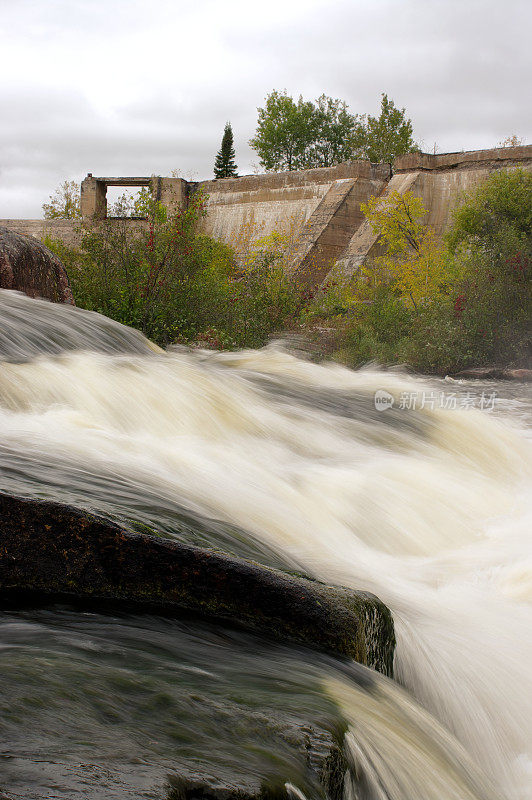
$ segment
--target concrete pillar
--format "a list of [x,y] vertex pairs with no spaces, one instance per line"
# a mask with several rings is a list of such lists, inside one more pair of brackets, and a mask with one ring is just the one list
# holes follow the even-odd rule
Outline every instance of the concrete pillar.
[[167,209],[170,214],[174,212],[185,205],[187,194],[186,188],[188,183],[180,178],[173,178],[152,176],[151,183],[151,190],[155,198],[161,202]]
[[80,207],[82,218],[97,219],[105,219],[107,212],[107,205],[106,194],[107,188],[104,182],[96,180],[90,172],[82,182],[81,187]]

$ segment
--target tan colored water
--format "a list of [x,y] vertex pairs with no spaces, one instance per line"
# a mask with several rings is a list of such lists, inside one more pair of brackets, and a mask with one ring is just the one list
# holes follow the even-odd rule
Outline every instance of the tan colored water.
[[[526,800],[532,795],[532,659],[531,450],[527,432],[530,399],[524,386],[431,382],[372,369],[354,372],[335,365],[317,366],[273,348],[230,354],[175,352],[154,354],[141,342],[127,348],[103,343],[98,353],[98,322],[90,320],[90,350],[82,350],[83,329],[70,352],[24,360],[23,341],[17,363],[3,363],[0,375],[0,461],[6,490],[67,500],[120,516],[140,518],[171,532],[181,508],[193,519],[216,519],[211,545],[229,540],[234,552],[268,554],[330,582],[373,591],[392,608],[397,634],[396,678],[427,712],[425,716],[383,679],[380,698],[364,704],[352,688],[333,681],[327,686],[352,725],[345,744],[365,776],[371,800],[447,800],[486,797]],[[379,389],[394,396],[394,407],[379,412],[373,399]],[[457,396],[456,408],[438,408],[452,395]],[[479,789],[482,773],[495,790]],[[415,394],[417,409],[400,408]],[[194,540],[195,534],[181,528],[176,535]],[[60,312],[49,306],[40,312],[51,317]]]

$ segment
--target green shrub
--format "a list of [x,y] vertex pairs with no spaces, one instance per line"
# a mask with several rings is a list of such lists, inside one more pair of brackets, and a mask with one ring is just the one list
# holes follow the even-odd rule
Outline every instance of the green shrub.
[[383,364],[395,363],[399,360],[403,340],[410,335],[414,312],[389,286],[379,286],[371,299],[357,303],[353,318],[346,323],[339,344],[338,357],[350,366],[357,366],[373,361]]
[[445,238],[451,251],[455,252],[462,246],[470,247],[474,243],[481,243],[492,252],[505,251],[509,246],[518,250],[522,244],[530,244],[532,225],[532,173],[520,169],[495,171],[488,179],[463,197],[462,203],[453,212],[453,224]]
[[[240,263],[231,248],[197,233],[197,223],[204,211],[204,198],[196,194],[186,210],[171,215],[146,193],[137,200],[146,219],[144,227],[127,220],[107,220],[84,228],[80,249],[73,249],[59,242],[46,241],[66,265],[77,304],[139,329],[162,346],[172,342],[198,342],[215,348],[260,347],[274,334],[288,328],[306,328],[327,339],[327,351],[354,367],[373,360],[384,364],[405,363],[422,372],[451,373],[470,366],[493,364],[528,365],[532,359],[530,328],[532,300],[532,176],[523,170],[497,172],[464,199],[454,214],[445,249],[440,248],[422,220],[423,210],[418,200],[412,222],[417,239],[431,246],[393,248],[360,271],[359,280],[350,286],[339,277],[315,292],[295,284],[286,268],[294,248],[287,237],[277,233],[256,240]],[[405,215],[384,214],[379,204],[371,222],[387,221],[385,241],[394,242],[394,220],[404,228]],[[406,208],[412,200],[407,196],[400,200]]]
[[[532,359],[530,323],[532,315],[532,174],[518,170],[497,172],[466,197],[454,213],[452,226],[446,237],[447,251],[441,253],[441,262],[445,267],[445,281],[435,281],[430,292],[409,309],[397,283],[375,280],[363,282],[363,291],[355,291],[356,300],[352,309],[352,320],[346,325],[339,338],[339,351],[342,359],[355,366],[371,360],[386,363],[407,363],[418,371],[445,374],[469,367],[496,364],[529,366]],[[402,253],[398,270],[409,273],[408,259],[416,260],[415,251],[410,255]],[[360,274],[365,277],[373,271],[370,263]]]
[[447,237],[449,247],[462,265],[463,277],[453,308],[453,316],[469,353],[474,352],[478,363],[512,363],[529,364],[532,356],[530,324],[532,307],[532,174],[520,169],[496,172],[464,200],[454,213],[453,225]]
[[70,248],[60,241],[47,240],[47,245],[58,254],[67,268],[77,305],[103,314],[119,322],[136,328],[162,346],[175,342],[198,342],[215,348],[259,347],[265,344],[272,334],[292,324],[305,304],[305,292],[285,275],[285,240],[278,234],[258,240],[249,252],[244,265],[239,265],[232,248],[197,232],[197,224],[204,211],[205,198],[195,194],[185,210],[168,215],[167,210],[146,193],[135,201],[135,211],[147,217],[145,223],[132,224],[128,219],[109,219],[81,226],[81,244],[79,248]]

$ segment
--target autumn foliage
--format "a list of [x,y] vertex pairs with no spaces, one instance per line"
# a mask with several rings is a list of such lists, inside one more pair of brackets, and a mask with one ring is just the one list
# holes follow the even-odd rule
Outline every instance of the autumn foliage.
[[427,213],[420,198],[409,192],[402,194],[393,191],[387,198],[373,198],[361,207],[378,238],[382,254],[365,264],[355,278],[349,320],[338,327],[337,357],[353,365],[374,361],[385,363],[405,363],[421,371],[443,373],[457,371],[466,367],[492,364],[530,366],[532,359],[530,321],[532,314],[532,174],[519,169],[495,173],[476,189],[463,197],[453,216],[452,224],[444,242],[439,242],[427,222]]

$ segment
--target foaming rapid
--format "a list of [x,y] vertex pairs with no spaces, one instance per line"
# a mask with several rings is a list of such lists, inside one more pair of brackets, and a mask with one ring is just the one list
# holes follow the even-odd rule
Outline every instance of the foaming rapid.
[[40,354],[56,354],[64,351],[82,349],[108,353],[126,352],[145,353],[159,349],[138,332],[117,323],[101,315],[67,305],[52,304],[44,299],[36,299],[28,307],[28,298],[20,292],[0,289],[0,358],[4,360],[21,361]]
[[[371,369],[354,372],[336,365],[314,365],[275,348],[235,353],[155,352],[141,336],[97,316],[69,309],[75,334],[61,347],[66,309],[34,301],[2,292],[0,311],[14,302],[19,312],[0,319],[0,348],[13,363],[3,363],[0,375],[0,464],[3,490],[69,501],[127,520],[136,518],[178,538],[301,569],[325,581],[373,591],[392,608],[398,641],[394,676],[427,712],[416,729],[425,743],[426,758],[409,735],[404,696],[394,699],[398,717],[361,709],[346,686],[330,688],[351,726],[345,745],[367,781],[367,798],[394,800],[483,797],[525,800],[531,793],[532,692],[531,649],[532,561],[529,554],[531,446],[524,428],[531,404],[524,387],[432,381]],[[452,776],[451,764],[462,763],[461,752],[495,790],[464,789]],[[380,389],[393,398],[393,406],[379,412],[373,399]],[[481,410],[480,392],[498,401]],[[40,356],[37,332],[42,328],[44,341]],[[16,358],[5,343],[16,340]],[[108,346],[109,325],[113,326],[113,346]]]

